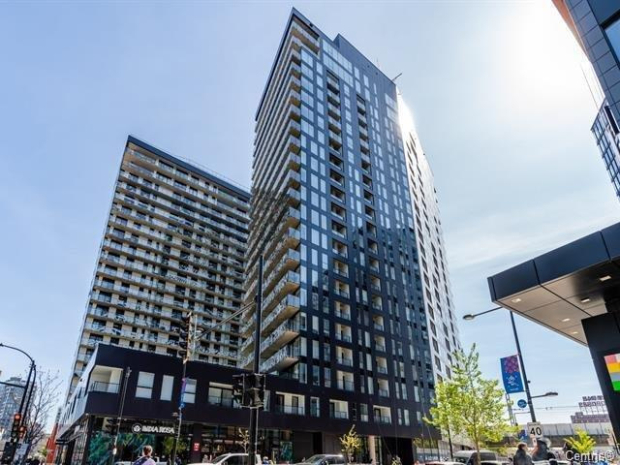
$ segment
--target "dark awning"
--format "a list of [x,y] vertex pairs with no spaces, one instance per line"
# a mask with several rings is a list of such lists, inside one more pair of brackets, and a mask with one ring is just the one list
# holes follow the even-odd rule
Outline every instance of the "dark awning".
[[583,344],[587,345],[580,320],[607,312],[605,303],[620,297],[620,222],[607,228],[584,237],[538,257],[506,270],[488,278],[488,282],[492,300],[497,304]]

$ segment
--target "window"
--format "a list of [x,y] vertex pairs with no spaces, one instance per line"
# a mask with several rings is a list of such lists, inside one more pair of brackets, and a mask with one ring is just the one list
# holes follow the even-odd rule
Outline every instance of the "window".
[[186,380],[185,392],[184,390],[183,401],[185,403],[192,403],[192,405],[195,401],[195,397],[197,384],[196,380],[188,378]]
[[319,398],[313,397],[311,397],[310,414],[314,417],[319,417],[320,415],[320,409]]
[[136,392],[136,397],[141,398],[145,398],[150,399],[152,396],[152,391],[154,380],[154,374],[140,371],[138,378]]
[[163,378],[160,398],[161,400],[170,401],[172,400],[172,392],[174,381],[174,376],[164,375]]
[[620,57],[620,20],[616,20],[615,22],[610,25],[606,29],[605,27],[605,32],[610,43],[617,57]]

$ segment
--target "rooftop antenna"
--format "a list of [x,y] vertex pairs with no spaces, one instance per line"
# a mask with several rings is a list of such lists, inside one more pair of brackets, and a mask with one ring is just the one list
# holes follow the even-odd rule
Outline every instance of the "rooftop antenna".
[[403,74],[402,72],[400,73],[392,79],[392,82],[394,82]]

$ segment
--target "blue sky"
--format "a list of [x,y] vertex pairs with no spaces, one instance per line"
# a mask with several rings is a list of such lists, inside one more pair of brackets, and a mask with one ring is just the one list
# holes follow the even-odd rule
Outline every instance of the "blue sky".
[[[32,354],[41,366],[68,374],[126,136],[130,133],[158,147],[200,163],[243,184],[249,186],[254,112],[293,2],[134,2],[21,2],[0,4],[0,155],[2,166],[0,170],[0,293],[0,341],[18,345]],[[550,1],[496,1],[354,2],[298,2],[293,4],[330,36],[341,33],[391,77],[403,72],[397,82],[414,114],[419,135],[433,167],[442,215],[458,315],[490,308],[486,277],[619,219],[618,205],[589,129],[596,110],[582,73],[583,57]],[[569,408],[544,409],[576,405],[581,396],[600,392],[587,349],[519,318],[518,324],[533,395],[555,389],[561,396],[537,401],[539,417],[546,421],[568,421]],[[507,312],[499,312],[459,325],[465,347],[477,341],[485,375],[499,377],[499,357],[515,353]],[[0,350],[2,377],[20,373],[26,362],[9,351]]]

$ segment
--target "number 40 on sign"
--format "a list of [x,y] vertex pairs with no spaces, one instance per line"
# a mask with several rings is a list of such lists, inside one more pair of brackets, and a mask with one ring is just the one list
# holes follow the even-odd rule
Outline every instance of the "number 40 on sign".
[[527,431],[529,436],[538,438],[544,436],[543,431],[541,423],[537,422],[532,422],[527,424]]

